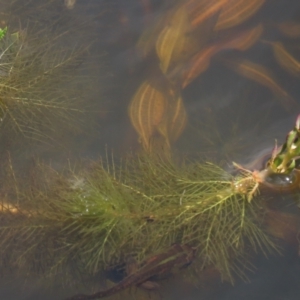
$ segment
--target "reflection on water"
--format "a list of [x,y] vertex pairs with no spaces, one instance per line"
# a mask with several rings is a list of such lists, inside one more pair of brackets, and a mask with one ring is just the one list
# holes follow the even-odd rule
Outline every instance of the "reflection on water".
[[[15,0],[8,3],[1,0],[0,28],[8,27],[8,33],[3,40],[0,72],[2,81],[0,86],[2,187],[0,193],[4,203],[13,202],[6,210],[11,216],[15,213],[21,225],[22,218],[32,218],[26,211],[18,212],[19,202],[9,198],[16,194],[22,200],[22,187],[32,183],[32,192],[46,190],[38,172],[46,172],[47,168],[35,171],[45,161],[52,165],[49,183],[61,171],[67,167],[75,171],[79,160],[93,171],[95,166],[85,160],[95,160],[106,155],[107,149],[112,149],[117,159],[131,152],[176,152],[179,156],[212,161],[230,171],[231,160],[254,168],[271,152],[277,138],[279,146],[283,143],[286,134],[292,127],[299,111],[300,37],[300,3],[295,0],[260,0],[251,1],[233,0],[182,0],[178,1],[132,0],[125,1],[87,0],[68,1],[60,0]],[[230,275],[221,283],[219,272],[203,263],[178,273],[162,281],[160,290],[151,292],[133,288],[113,298],[160,299],[262,299],[298,299],[299,257],[297,235],[300,220],[294,215],[298,208],[289,196],[270,195],[276,204],[267,204],[275,210],[266,225],[273,236],[282,240],[283,256],[275,254],[267,260],[259,255],[255,256],[252,248],[246,251],[256,269],[254,273],[246,272],[251,284],[237,278],[234,288],[230,283]],[[64,270],[59,268],[50,288],[48,282],[22,270],[19,278],[10,270],[15,266],[4,266],[8,269],[1,285],[0,296],[4,299],[57,299],[81,291],[91,293],[105,288],[102,271],[97,270],[90,274],[81,274],[83,286],[61,286]],[[86,196],[92,194],[89,183],[79,176],[74,178],[61,179],[58,193],[63,200],[62,186],[67,183],[82,205]],[[69,273],[75,273],[82,267],[70,257]],[[17,186],[17,178],[26,177],[13,193],[11,185]],[[150,224],[158,217],[150,214],[145,217]],[[45,215],[37,206],[30,213]],[[52,202],[48,209],[60,216]],[[22,265],[22,252],[15,265]],[[104,193],[100,196],[108,202],[109,197]],[[78,207],[72,207],[74,213]]]

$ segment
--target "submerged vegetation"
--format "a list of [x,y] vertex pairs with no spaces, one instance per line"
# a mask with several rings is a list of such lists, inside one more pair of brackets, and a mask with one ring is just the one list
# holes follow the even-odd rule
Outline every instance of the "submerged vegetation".
[[[92,43],[91,39],[87,42],[86,38],[94,33],[87,34],[84,39],[80,37],[80,32],[89,26],[88,22],[82,23],[70,20],[65,24],[56,9],[60,8],[57,1],[50,1],[47,5],[40,2],[36,3],[41,10],[39,14],[34,19],[34,1],[29,1],[25,3],[21,1],[12,1],[0,15],[6,25],[2,27],[0,43],[0,129],[1,153],[8,151],[14,151],[19,146],[25,143],[33,147],[35,140],[49,146],[54,145],[63,148],[70,139],[90,128],[96,116],[95,112],[101,110],[101,103],[91,102],[87,94],[95,78],[93,78],[94,68],[90,62],[91,58],[96,56],[92,53]],[[27,13],[26,18],[21,13]]]
[[264,211],[260,196],[250,203],[246,201],[245,192],[234,187],[233,181],[241,180],[242,176],[234,178],[216,165],[208,163],[183,164],[180,168],[171,162],[156,157],[142,156],[124,161],[120,167],[97,163],[92,164],[88,171],[61,175],[53,170],[40,166],[38,172],[30,179],[36,184],[21,192],[19,189],[6,193],[18,200],[15,207],[8,207],[3,204],[3,211],[1,215],[0,240],[1,264],[29,268],[35,271],[41,270],[47,274],[54,275],[73,267],[71,262],[75,263],[81,271],[95,274],[107,267],[124,262],[125,255],[132,254],[140,262],[147,257],[162,252],[174,243],[187,244],[197,249],[197,256],[202,267],[213,266],[219,270],[223,277],[233,281],[233,274],[244,276],[248,243],[256,251],[261,251],[267,254],[277,249],[274,242],[261,226],[264,216]]
[[79,52],[73,54],[65,49],[55,50],[51,47],[52,41],[47,40],[43,42],[42,37],[37,35],[34,39],[30,39],[26,31],[21,31],[13,32],[9,31],[0,41],[1,51],[0,69],[1,73],[1,132],[14,131],[26,136],[30,136],[36,139],[40,139],[43,133],[43,128],[49,130],[54,121],[64,122],[67,124],[70,120],[72,113],[77,113],[81,110],[75,106],[75,94],[72,99],[70,92],[71,88],[67,86],[70,79],[72,65],[78,64]]

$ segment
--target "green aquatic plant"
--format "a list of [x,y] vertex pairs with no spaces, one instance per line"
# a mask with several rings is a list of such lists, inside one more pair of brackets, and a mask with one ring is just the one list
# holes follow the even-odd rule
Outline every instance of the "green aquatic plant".
[[7,31],[7,25],[6,27],[2,29],[0,27],[0,40],[4,37]]
[[0,63],[0,89],[1,97],[0,101],[1,121],[1,134],[17,132],[24,136],[31,137],[34,139],[41,139],[44,133],[46,135],[56,128],[52,125],[56,122],[67,125],[72,119],[72,114],[78,115],[82,110],[76,104],[76,99],[66,80],[72,78],[71,74],[72,66],[75,67],[80,61],[81,51],[76,52],[61,48],[54,48],[51,44],[51,40],[43,41],[42,36],[38,35],[33,38],[30,33],[23,30],[12,32],[8,29],[8,33],[0,40],[0,50],[1,54]]
[[299,158],[300,151],[299,142],[299,134],[300,118],[298,115],[295,126],[288,134],[285,143],[277,149],[277,145],[276,145],[271,155],[271,157],[263,167],[259,170],[249,170],[236,163],[232,163],[235,167],[245,174],[245,178],[234,183],[236,190],[243,191],[245,186],[248,186],[248,191],[245,191],[248,201],[251,202],[252,198],[258,191],[259,185],[261,184],[275,191],[282,192],[291,192],[299,189],[299,170],[297,165],[297,161]]
[[[0,45],[0,139],[1,146],[0,150],[2,154],[8,150],[12,153],[21,148],[28,152],[37,145],[35,141],[42,142],[39,147],[55,145],[61,149],[66,149],[71,142],[74,149],[74,140],[84,132],[92,132],[91,128],[96,128],[96,114],[103,109],[102,101],[98,101],[104,90],[99,84],[99,77],[103,82],[105,78],[105,63],[102,64],[103,52],[91,48],[95,40],[89,19],[80,19],[67,13],[66,10],[58,10],[63,1],[22,1],[16,0],[9,3],[1,0],[1,23],[6,25],[7,31],[3,30]],[[95,61],[99,62],[99,67],[95,65]]]
[[[105,268],[123,263],[128,255],[134,255],[138,263],[148,257],[164,251],[174,244],[186,244],[197,249],[197,259],[202,268],[213,265],[219,270],[223,277],[233,281],[235,273],[243,277],[247,265],[245,261],[249,245],[254,252],[261,251],[267,254],[277,249],[273,240],[263,229],[264,210],[259,196],[250,203],[246,200],[247,191],[253,184],[242,176],[234,177],[212,163],[187,163],[180,166],[157,157],[141,156],[126,160],[117,167],[115,163],[109,164],[101,162],[95,163],[85,171],[69,172],[60,174],[48,167],[40,167],[30,180],[33,184],[26,184],[27,190],[11,182],[8,186],[17,188],[5,194],[15,199],[16,206],[4,209],[1,215],[0,238],[0,263],[3,268],[8,265],[31,272],[41,272],[48,275],[64,274],[64,278],[75,274],[74,267],[81,274],[96,274]],[[243,190],[234,183],[246,184]]]
[[300,147],[299,143],[300,133],[300,114],[297,118],[294,128],[287,135],[285,143],[278,150],[276,146],[271,157],[268,163],[268,167],[272,173],[290,174],[295,168],[296,166],[296,161],[300,155]]

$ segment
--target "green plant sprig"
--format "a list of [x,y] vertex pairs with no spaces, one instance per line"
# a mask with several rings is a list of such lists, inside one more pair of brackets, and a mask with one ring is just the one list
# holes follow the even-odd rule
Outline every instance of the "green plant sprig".
[[4,224],[0,228],[0,264],[4,265],[9,261],[20,268],[26,266],[32,271],[42,270],[49,275],[55,275],[64,270],[67,274],[68,266],[76,262],[81,272],[96,273],[114,264],[122,263],[128,254],[134,255],[139,262],[152,255],[162,252],[174,243],[188,244],[198,249],[199,260],[203,266],[212,265],[218,268],[224,277],[233,281],[235,272],[242,277],[244,264],[238,264],[246,255],[247,242],[255,250],[267,254],[277,249],[273,241],[261,226],[262,216],[258,201],[247,202],[242,194],[237,193],[232,187],[233,176],[211,163],[202,163],[184,164],[179,168],[172,162],[153,157],[142,156],[124,161],[120,167],[99,163],[93,166],[92,170],[65,174],[59,174],[42,165],[40,175],[41,184],[30,187],[27,192],[18,192],[16,196],[20,205],[19,214],[2,214]]

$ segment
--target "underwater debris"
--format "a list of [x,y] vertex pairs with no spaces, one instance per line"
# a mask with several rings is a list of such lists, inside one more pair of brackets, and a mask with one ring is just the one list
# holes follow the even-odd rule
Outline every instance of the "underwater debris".
[[141,265],[139,269],[134,272],[129,274],[122,280],[114,286],[106,290],[94,293],[95,294],[85,295],[81,294],[70,297],[68,300],[77,300],[98,299],[110,296],[130,287],[134,285],[141,286],[146,283],[149,287],[149,279],[154,276],[165,274],[171,271],[174,267],[178,268],[182,268],[187,266],[193,261],[195,254],[194,249],[188,246],[184,245],[174,244],[165,253],[159,254],[149,259]]

